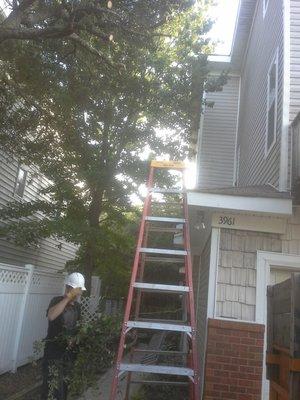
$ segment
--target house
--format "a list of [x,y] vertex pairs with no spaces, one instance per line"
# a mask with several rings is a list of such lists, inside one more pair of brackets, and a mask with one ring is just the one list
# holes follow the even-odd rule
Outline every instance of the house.
[[300,2],[296,0],[240,0],[239,8],[231,54],[227,57],[211,57],[212,74],[229,69],[229,80],[221,92],[207,94],[207,99],[214,102],[214,107],[205,109],[201,119],[197,158],[197,188],[187,194],[192,224],[191,229],[194,277],[202,389],[202,399],[235,399],[268,400],[277,388],[271,387],[266,376],[266,353],[265,331],[267,311],[267,286],[287,279],[293,271],[300,272],[300,204],[290,194],[300,175],[300,137],[299,133],[300,97]]
[[[67,261],[75,257],[76,247],[70,243],[52,238],[41,240],[38,247],[24,248],[18,246],[4,238],[0,238],[0,313],[1,317],[0,332],[0,374],[10,371],[15,371],[18,366],[28,363],[33,355],[33,345],[36,340],[40,340],[45,337],[47,326],[45,312],[52,297],[62,293],[64,282],[63,270]],[[0,207],[5,206],[8,202],[16,200],[21,202],[35,200],[43,195],[39,192],[47,183],[44,177],[37,173],[36,168],[23,166],[0,150]]]
[[[20,266],[27,264],[32,264],[38,267],[49,269],[54,271],[64,269],[66,261],[74,259],[76,251],[76,246],[67,242],[53,238],[49,238],[41,240],[38,247],[24,248],[17,246],[4,238],[0,238],[0,263],[10,264]],[[47,182],[45,178],[38,174],[35,168],[21,165],[15,160],[5,154],[4,152],[0,151],[0,208],[12,201],[18,201],[23,202],[34,201],[41,198],[40,190],[46,187]]]

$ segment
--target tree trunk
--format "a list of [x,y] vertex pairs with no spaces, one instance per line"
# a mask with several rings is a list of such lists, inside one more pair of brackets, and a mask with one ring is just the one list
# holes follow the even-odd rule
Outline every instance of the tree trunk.
[[102,209],[103,190],[95,190],[92,195],[92,201],[90,205],[88,221],[89,223],[90,231],[89,236],[86,243],[85,258],[85,263],[84,267],[86,283],[87,294],[90,295],[91,289],[91,280],[95,267],[95,258],[96,254],[95,243],[95,236],[99,231],[99,222]]

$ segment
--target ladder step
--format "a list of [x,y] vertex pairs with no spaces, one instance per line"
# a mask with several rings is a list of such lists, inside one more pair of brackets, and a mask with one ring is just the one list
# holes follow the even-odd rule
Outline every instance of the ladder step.
[[153,193],[160,193],[177,194],[181,194],[185,192],[184,190],[176,188],[164,189],[166,188],[150,188],[150,191]]
[[147,256],[149,257],[145,257],[145,261],[149,262],[153,262],[170,263],[177,263],[182,264],[184,263],[184,259],[182,258],[162,257],[155,257]]
[[176,293],[185,293],[189,292],[189,287],[187,286],[170,285],[160,284],[151,283],[135,282],[133,285],[135,288],[140,289],[147,291],[162,292],[164,292],[169,293],[167,292]]
[[156,330],[171,331],[178,332],[191,333],[191,327],[186,325],[169,324],[159,323],[148,322],[134,321],[128,321],[127,323],[127,327],[130,328],[147,329]]
[[139,321],[152,322],[169,323],[174,324],[182,324],[186,322],[187,321],[172,319],[167,319],[153,318],[139,317],[138,319]]
[[147,221],[168,222],[169,223],[180,223],[182,224],[186,222],[187,221],[183,218],[167,217],[160,217],[150,216],[146,216],[145,219]]
[[150,226],[147,228],[149,232],[163,232],[168,233],[166,232],[173,233],[181,233],[182,235],[183,226],[182,226],[175,228],[166,227],[158,226]]
[[119,367],[119,369],[120,373],[125,372],[149,373],[160,374],[194,377],[194,372],[192,369],[183,367],[176,367],[166,366],[154,365],[132,364],[125,364],[121,363]]
[[157,254],[176,255],[183,256],[187,255],[187,251],[183,250],[164,249],[154,248],[140,248],[140,252],[150,254]]
[[137,384],[154,385],[160,385],[177,386],[188,386],[189,384],[189,382],[170,381],[160,381],[142,380],[133,380],[129,383],[133,384]]

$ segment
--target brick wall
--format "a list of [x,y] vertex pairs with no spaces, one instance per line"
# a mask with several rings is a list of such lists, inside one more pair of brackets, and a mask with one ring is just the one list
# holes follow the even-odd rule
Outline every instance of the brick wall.
[[264,325],[235,322],[221,320],[209,319],[208,325],[206,360],[204,391],[203,400],[223,400],[227,399],[238,400],[261,400],[263,356],[264,330]]

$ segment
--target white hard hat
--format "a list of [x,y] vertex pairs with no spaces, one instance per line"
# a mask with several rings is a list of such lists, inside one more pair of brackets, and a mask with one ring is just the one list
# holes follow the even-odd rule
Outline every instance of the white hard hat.
[[85,280],[84,276],[81,273],[75,272],[67,276],[65,280],[65,285],[71,286],[73,288],[80,288],[84,291],[86,290],[85,285]]

